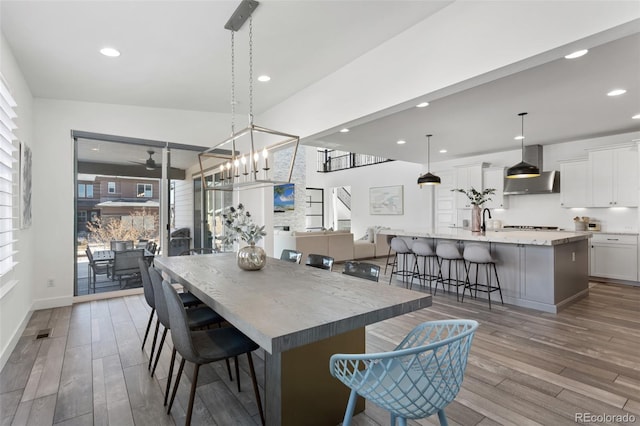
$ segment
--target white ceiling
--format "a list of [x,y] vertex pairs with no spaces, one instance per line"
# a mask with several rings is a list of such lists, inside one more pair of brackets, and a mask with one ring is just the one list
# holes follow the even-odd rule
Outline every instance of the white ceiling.
[[[0,27],[35,97],[228,113],[230,109],[230,32],[223,27],[240,1],[63,1],[1,0],[0,5]],[[526,143],[544,144],[640,129],[640,120],[631,120],[632,115],[640,113],[640,29],[635,29],[636,35],[591,49],[587,56],[571,61],[560,59],[454,94],[419,94],[431,101],[430,107],[388,106],[399,113],[381,113],[375,120],[352,128],[350,133],[341,134],[330,128],[316,139],[304,143],[380,155],[415,162],[426,162],[425,133],[432,133],[432,151],[434,162],[441,146],[449,149],[448,158],[519,147],[513,138],[520,130],[519,112],[529,112],[525,122]],[[447,6],[451,1],[365,1],[263,0],[254,14],[254,77],[264,73],[273,77],[269,83],[254,83],[254,113],[264,111]],[[247,112],[247,52],[248,24],[236,34],[237,85],[238,113]],[[108,161],[143,160],[147,147],[140,147],[139,152],[128,152]],[[118,59],[108,59],[97,51],[107,44],[123,51]],[[618,98],[607,98],[606,91],[619,86],[626,88],[628,93]],[[400,148],[394,141],[402,138],[409,142]],[[104,149],[101,159],[107,161]]]

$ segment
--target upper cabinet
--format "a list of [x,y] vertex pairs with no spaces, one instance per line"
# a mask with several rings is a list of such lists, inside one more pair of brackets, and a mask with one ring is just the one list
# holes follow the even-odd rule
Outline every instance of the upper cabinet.
[[[483,185],[483,170],[487,163],[478,163],[476,164],[455,167],[456,175],[456,188],[467,190],[474,188],[479,191],[482,191]],[[461,209],[470,209],[472,206],[468,197],[464,194],[456,192],[456,208]]]
[[584,160],[564,162],[560,164],[560,174],[561,178],[560,183],[560,198],[562,207],[584,207],[589,205],[588,176],[588,160]]
[[589,173],[589,186],[590,198],[589,207],[638,207],[638,155],[636,146],[627,146],[610,149],[595,150],[590,152],[588,161]]
[[491,201],[487,202],[482,206],[491,209],[501,209],[508,208],[508,197],[505,197],[503,193],[504,187],[505,168],[487,168],[483,170],[483,189],[491,188],[495,190],[495,194],[491,196]]

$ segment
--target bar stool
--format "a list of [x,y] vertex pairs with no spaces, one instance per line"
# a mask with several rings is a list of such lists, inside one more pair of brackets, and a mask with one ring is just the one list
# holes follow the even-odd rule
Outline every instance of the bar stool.
[[[491,309],[491,293],[495,291],[499,292],[501,303],[504,304],[495,262],[491,255],[489,250],[486,246],[478,244],[469,244],[465,246],[463,257],[468,266],[465,266],[466,270],[466,283],[463,290],[462,301],[464,301],[464,297],[467,287],[472,297],[476,298],[478,290],[487,293],[488,299],[489,309]],[[478,283],[479,268],[480,265],[484,265],[486,274],[486,284]],[[476,264],[475,283],[471,283],[469,278],[471,266]],[[494,274],[496,279],[496,284],[493,286],[490,268],[493,267]],[[476,294],[472,294],[472,287]]]
[[[401,276],[403,282],[408,289],[408,285],[405,279],[409,277],[413,278],[414,276],[415,257],[412,251],[404,240],[398,237],[394,237],[391,241],[390,247],[395,253],[390,276],[389,283],[390,285],[393,275]],[[403,267],[402,271],[398,271],[398,255],[403,255]],[[411,265],[411,269],[409,269],[408,261],[409,257],[412,257],[414,261],[414,265]]]
[[[430,294],[432,291],[432,281],[437,280],[438,275],[434,274],[435,269],[434,261],[437,263],[437,256],[426,239],[416,239],[411,248],[416,258],[414,271],[414,275],[417,275],[420,281],[422,287],[428,279]],[[422,273],[420,273],[419,262],[422,258]]]
[[[462,262],[462,265],[466,272],[465,261],[456,244],[449,242],[438,242],[436,249],[436,253],[439,267],[434,294],[434,296],[437,292],[437,286],[438,282],[442,283],[443,292],[444,290],[445,281],[448,286],[448,292],[452,284],[456,287],[456,300],[459,301],[459,296],[458,287],[466,284],[466,280],[460,280],[459,273],[459,263]],[[443,278],[442,269],[444,261],[448,261],[448,278]],[[455,279],[452,278],[451,270],[452,262],[455,264]]]
[[387,268],[389,265],[393,265],[393,261],[388,260],[391,256],[392,249],[391,245],[391,241],[397,236],[393,235],[386,235],[387,244],[389,247],[388,253],[386,261],[384,274],[388,273],[387,272]]

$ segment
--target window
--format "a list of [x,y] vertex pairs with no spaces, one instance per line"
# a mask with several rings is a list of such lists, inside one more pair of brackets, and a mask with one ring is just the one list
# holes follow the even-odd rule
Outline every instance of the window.
[[153,193],[152,184],[139,184],[141,183],[137,184],[137,197],[140,198],[149,198],[153,197]]
[[93,184],[78,184],[78,198],[93,198]]
[[18,116],[13,109],[17,106],[4,80],[0,74],[0,277],[12,270],[14,266],[13,255],[13,237],[14,221],[17,216],[17,208],[14,213],[15,198],[17,189],[14,153],[16,150],[14,144],[15,137],[12,130],[17,127],[13,121]]
[[77,214],[77,219],[79,223],[83,223],[87,221],[87,211],[78,211]]
[[116,183],[114,182],[108,182],[107,187],[108,185],[108,192],[109,194],[113,194],[116,193]]

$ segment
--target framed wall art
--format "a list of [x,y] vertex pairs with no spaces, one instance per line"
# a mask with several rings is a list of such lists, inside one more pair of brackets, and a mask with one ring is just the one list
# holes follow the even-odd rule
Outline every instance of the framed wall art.
[[370,215],[403,215],[403,188],[402,184],[397,186],[375,187],[370,187],[369,198]]

